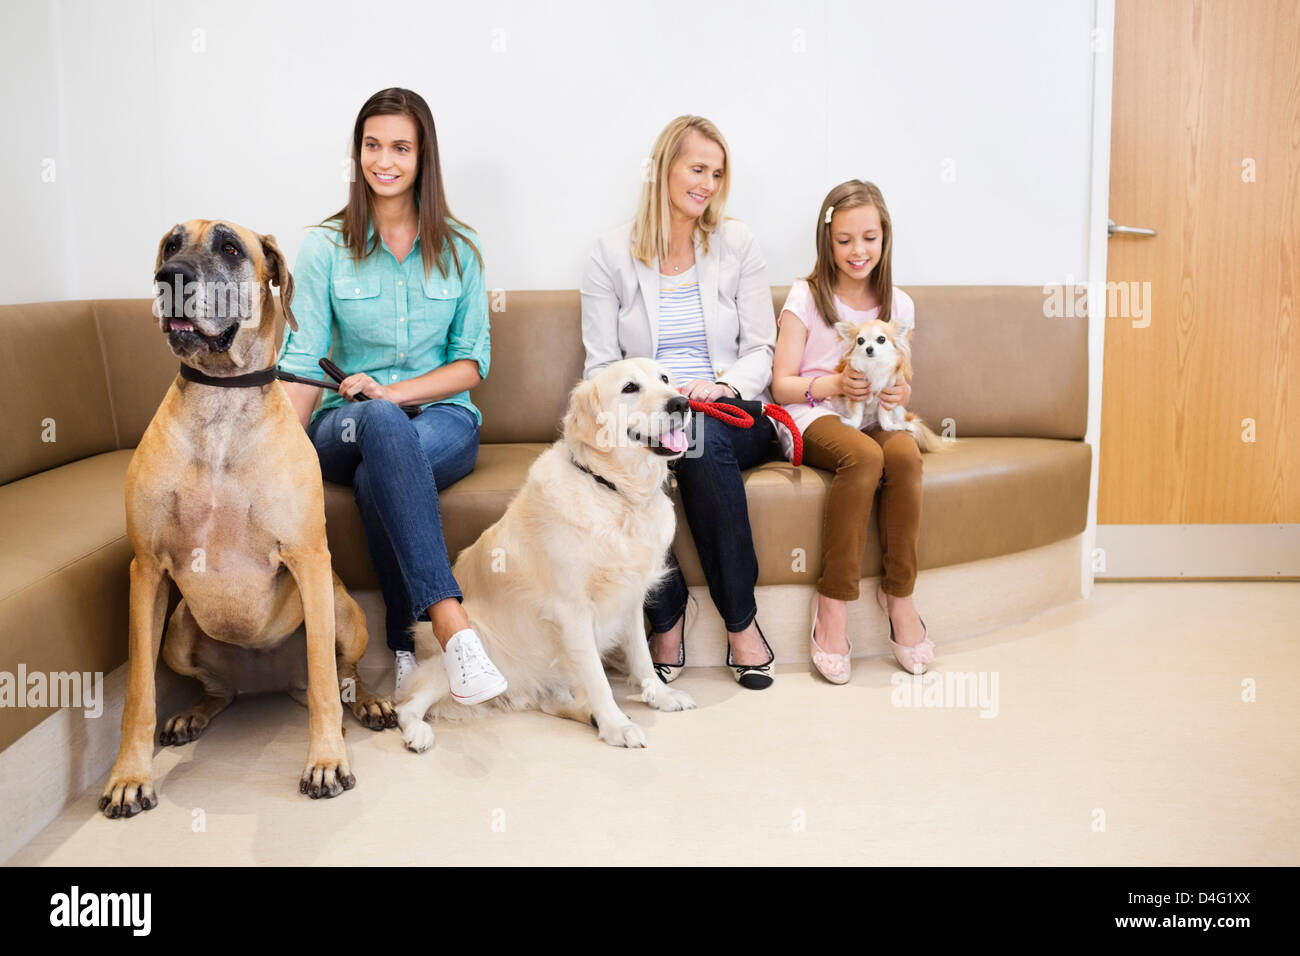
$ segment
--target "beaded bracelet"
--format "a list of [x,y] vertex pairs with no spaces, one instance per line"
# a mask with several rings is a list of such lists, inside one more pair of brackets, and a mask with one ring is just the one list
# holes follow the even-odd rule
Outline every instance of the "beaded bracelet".
[[812,395],[812,390],[816,381],[821,376],[813,376],[808,387],[805,391],[805,396],[808,401],[809,408],[814,408],[817,402]]

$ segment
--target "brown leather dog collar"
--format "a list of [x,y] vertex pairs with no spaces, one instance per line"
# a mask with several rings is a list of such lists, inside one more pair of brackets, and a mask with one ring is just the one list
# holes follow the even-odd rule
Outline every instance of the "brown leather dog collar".
[[181,362],[180,367],[180,375],[188,381],[220,387],[232,388],[247,387],[258,387],[266,385],[276,380],[280,374],[278,368],[274,366],[255,372],[234,376],[218,377],[210,376]]

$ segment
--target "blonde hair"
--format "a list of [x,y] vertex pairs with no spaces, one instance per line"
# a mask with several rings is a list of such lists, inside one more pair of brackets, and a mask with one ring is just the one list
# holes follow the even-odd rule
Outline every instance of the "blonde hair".
[[681,154],[690,131],[695,130],[721,147],[724,156],[720,186],[712,195],[696,226],[705,253],[709,251],[709,237],[724,220],[723,212],[729,189],[730,177],[729,149],[721,133],[712,122],[700,116],[682,115],[670,122],[657,137],[650,159],[650,175],[642,190],[632,230],[632,250],[635,257],[646,265],[652,265],[654,258],[666,259],[668,252],[670,205],[667,190],[668,172]]

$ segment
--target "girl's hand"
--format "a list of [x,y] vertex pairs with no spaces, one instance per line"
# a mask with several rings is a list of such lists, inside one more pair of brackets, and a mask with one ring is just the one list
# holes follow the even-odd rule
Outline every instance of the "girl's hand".
[[865,374],[851,368],[847,368],[836,377],[838,390],[836,394],[841,394],[853,401],[860,402],[868,400],[871,393]]
[[692,380],[679,387],[679,393],[691,400],[705,402],[712,402],[722,398],[734,399],[733,393],[728,386],[701,380]]
[[903,382],[882,390],[880,394],[880,404],[883,410],[890,410],[899,405],[905,406],[910,399],[911,387],[909,383]]
[[371,399],[380,399],[394,401],[390,396],[390,391],[388,387],[381,385],[368,375],[364,373],[359,373],[346,377],[339,385],[339,393],[348,401],[357,401],[356,395],[364,395]]

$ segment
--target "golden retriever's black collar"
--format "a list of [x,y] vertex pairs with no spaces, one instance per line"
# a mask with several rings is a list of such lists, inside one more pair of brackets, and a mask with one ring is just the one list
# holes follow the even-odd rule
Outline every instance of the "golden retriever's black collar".
[[618,489],[612,482],[583,465],[570,456],[571,463],[584,472],[590,475],[599,483],[618,493]]
[[274,366],[255,372],[241,375],[222,377],[210,376],[181,362],[180,367],[181,376],[188,381],[221,387],[259,387],[270,383],[276,380],[278,376],[278,368]]

